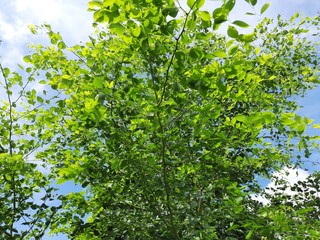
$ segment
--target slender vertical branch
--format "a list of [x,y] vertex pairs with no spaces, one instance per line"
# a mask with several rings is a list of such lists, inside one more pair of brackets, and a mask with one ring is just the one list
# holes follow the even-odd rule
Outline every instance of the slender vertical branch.
[[[155,97],[157,101],[157,110],[156,114],[159,125],[159,129],[161,137],[161,153],[162,175],[162,181],[163,181],[166,198],[166,206],[168,210],[169,214],[169,219],[173,236],[175,236],[175,239],[180,239],[180,237],[176,225],[174,221],[174,215],[173,211],[171,207],[171,194],[170,187],[168,181],[168,165],[165,154],[166,148],[166,144],[165,131],[162,120],[160,114],[159,108],[163,102],[167,88],[169,80],[169,74],[177,51],[179,47],[179,42],[182,36],[185,31],[186,25],[190,14],[192,10],[192,8],[187,12],[184,11],[186,15],[181,32],[175,40],[174,48],[167,68],[165,74],[165,79],[161,89],[160,88],[161,93],[159,97],[156,91],[154,91]],[[149,65],[151,73],[153,84],[155,90],[155,77],[151,62],[149,58]]]
[[12,107],[12,103],[8,80],[5,74],[4,68],[3,67],[1,63],[0,65],[0,69],[5,82],[5,88],[8,100],[9,106],[9,141],[9,153],[11,157],[13,152],[12,139],[12,134],[13,136],[12,129],[13,124]]
[[162,181],[163,181],[166,198],[166,206],[168,210],[169,214],[169,219],[171,227],[172,232],[176,239],[180,239],[176,226],[174,222],[173,211],[171,207],[171,198],[170,187],[168,183],[167,169],[167,165],[168,165],[166,160],[165,151],[166,141],[164,135],[164,129],[159,111],[157,113],[157,117],[159,125],[159,129],[161,136],[161,153],[162,173]]
[[184,11],[186,15],[181,32],[180,33],[176,39],[174,49],[171,56],[169,63],[169,64],[166,70],[165,79],[164,83],[162,87],[162,92],[160,98],[158,102],[158,106],[160,106],[163,101],[165,93],[166,93],[168,83],[169,79],[169,75],[171,67],[173,63],[176,53],[178,50],[179,46],[179,42],[182,36],[185,31],[187,22],[189,18],[189,16],[193,8],[197,1],[195,1],[195,2],[191,9],[187,12]]
[[[4,79],[5,84],[5,88],[8,100],[9,106],[9,135],[8,139],[9,147],[9,155],[12,156],[13,154],[13,144],[12,139],[13,131],[12,133],[13,125],[12,107],[12,103],[10,91],[9,82],[5,73],[5,71],[2,65],[3,64],[0,64],[0,68],[2,75]],[[10,227],[10,239],[13,239],[13,233],[14,221],[15,217],[14,214],[16,211],[16,192],[15,179],[15,175],[12,171],[11,180],[13,194],[12,203],[13,208],[12,217],[12,221]]]

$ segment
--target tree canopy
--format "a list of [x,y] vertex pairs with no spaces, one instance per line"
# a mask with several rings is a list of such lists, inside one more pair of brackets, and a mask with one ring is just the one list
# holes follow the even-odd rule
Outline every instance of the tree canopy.
[[[204,0],[187,0],[186,5],[173,0],[95,0],[88,3],[89,11],[93,12],[95,32],[86,43],[68,47],[60,35],[47,24],[31,28],[33,34],[45,30],[51,42],[50,46],[34,45],[32,53],[24,57],[26,67],[20,66],[26,73],[22,75],[1,65],[2,78],[1,84],[5,92],[1,107],[1,118],[0,237],[7,239],[41,239],[47,231],[66,234],[69,239],[313,239],[320,238],[319,203],[318,191],[319,175],[316,171],[306,182],[299,182],[291,188],[301,195],[289,196],[278,188],[272,195],[264,191],[257,180],[258,176],[271,178],[273,172],[283,168],[300,166],[318,147],[318,137],[306,134],[307,127],[320,127],[307,117],[296,115],[298,105],[294,97],[301,96],[319,84],[319,53],[309,35],[319,36],[319,16],[300,18],[298,13],[288,20],[264,18],[249,35],[241,32],[250,25],[240,19],[230,19],[230,13],[234,10],[236,0],[224,0],[212,13],[203,9]],[[82,186],[82,191],[63,194],[56,191],[53,183],[61,184],[69,180]],[[47,168],[50,173],[39,170],[34,162],[30,163],[30,155]],[[271,201],[266,205],[252,198],[254,194],[263,195]],[[257,12],[263,15],[270,3],[266,3]],[[255,8],[257,0],[246,0],[247,4]],[[43,90],[37,92],[33,87],[43,85]],[[219,33],[220,27],[226,27],[226,34]]]

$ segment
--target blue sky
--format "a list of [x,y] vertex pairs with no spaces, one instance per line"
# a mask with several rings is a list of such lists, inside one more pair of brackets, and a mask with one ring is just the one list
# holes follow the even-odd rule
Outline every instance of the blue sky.
[[[87,1],[85,0],[0,0],[0,38],[2,42],[0,49],[1,63],[5,66],[12,68],[17,68],[17,63],[22,63],[22,57],[29,52],[28,45],[31,43],[45,42],[45,36],[32,35],[28,28],[29,24],[39,25],[45,22],[51,24],[54,31],[58,31],[63,37],[68,45],[84,42],[88,40],[88,36],[92,31],[91,24],[91,20],[92,13],[87,12]],[[320,0],[270,0],[271,6],[263,16],[275,17],[279,14],[288,18],[298,11],[305,16],[315,16],[320,10]],[[304,99],[299,99],[300,105],[304,107],[298,113],[306,116],[315,120],[315,122],[320,122],[320,87],[309,92]],[[243,18],[243,13],[253,10],[242,0],[237,0],[236,10],[230,18],[233,20],[241,19],[253,25],[262,17],[247,17]],[[308,172],[301,170],[298,178],[295,173],[289,174],[288,181],[295,181],[298,179],[303,179],[308,176]],[[209,10],[220,4],[216,1],[206,0],[205,10]],[[259,0],[256,9],[258,13],[262,5],[268,1],[263,0]],[[72,183],[64,187],[63,191],[68,191],[69,188],[73,188]],[[53,238],[47,237],[43,239],[67,239],[60,236]],[[320,168],[314,168],[309,164],[309,172]],[[312,159],[316,161],[320,154],[315,154]]]

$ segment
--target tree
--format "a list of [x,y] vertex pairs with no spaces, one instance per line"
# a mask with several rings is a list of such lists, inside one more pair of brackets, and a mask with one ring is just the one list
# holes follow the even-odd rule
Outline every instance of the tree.
[[[282,182],[273,188],[269,189],[265,194],[266,198],[270,200],[270,210],[277,212],[281,212],[281,214],[270,214],[270,217],[273,218],[278,227],[279,236],[290,236],[291,238],[302,239],[319,237],[319,195],[318,197],[319,189],[319,172],[315,172],[310,175],[304,180],[300,180],[295,183],[291,183],[281,178],[277,179]],[[282,209],[285,209],[285,213]]]
[[0,149],[0,205],[1,209],[0,214],[0,239],[41,239],[51,224],[52,217],[60,207],[52,201],[56,200],[55,193],[55,189],[51,185],[52,179],[50,175],[46,175],[38,169],[36,162],[32,162],[30,158],[33,152],[49,143],[41,138],[44,131],[39,123],[36,122],[36,117],[40,112],[40,107],[50,101],[36,96],[36,91],[29,89],[29,85],[35,80],[35,73],[30,69],[26,71],[29,72],[28,81],[23,82],[23,78],[16,72],[10,73],[9,69],[4,67],[0,63],[0,70],[2,78],[1,85],[1,96],[4,96],[1,102],[0,109],[0,138],[1,142]]
[[[316,145],[313,138],[305,134],[306,127],[311,126],[312,120],[294,114],[298,107],[292,97],[304,95],[307,90],[315,87],[319,82],[318,68],[319,60],[314,45],[307,37],[307,25],[315,26],[319,25],[319,17],[302,19],[295,25],[297,14],[288,21],[265,19],[250,34],[241,34],[239,28],[248,27],[247,23],[237,20],[231,22],[228,17],[235,4],[234,0],[225,1],[211,13],[202,10],[203,0],[188,0],[185,8],[173,0],[106,1],[89,1],[89,10],[94,11],[94,24],[97,31],[86,44],[67,47],[60,34],[53,32],[49,25],[43,25],[53,45],[46,47],[38,45],[34,47],[34,52],[24,58],[32,70],[44,75],[46,84],[59,93],[59,97],[36,115],[34,119],[45,133],[36,137],[46,142],[46,147],[35,156],[49,164],[59,184],[69,179],[82,186],[84,191],[60,196],[62,207],[53,217],[51,232],[64,233],[71,239],[267,239],[319,237],[319,228],[311,227],[306,218],[292,218],[288,210],[296,214],[297,210],[280,201],[279,205],[265,206],[251,198],[251,194],[262,192],[255,176],[259,175],[270,177],[270,173],[286,166],[298,165],[303,161],[292,162],[297,154],[303,153],[307,159]],[[216,33],[221,24],[228,24],[227,36]],[[285,228],[289,223],[299,227],[289,231]],[[255,6],[258,1],[248,0],[248,4]],[[268,8],[266,3],[260,10],[261,14]],[[319,219],[313,219],[312,224],[319,224]],[[305,216],[310,211],[302,212],[298,216]]]

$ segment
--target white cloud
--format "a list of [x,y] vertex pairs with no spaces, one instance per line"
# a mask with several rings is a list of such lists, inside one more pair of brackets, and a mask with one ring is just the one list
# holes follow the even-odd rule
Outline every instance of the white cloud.
[[38,25],[45,23],[52,25],[52,30],[60,33],[68,45],[72,45],[82,41],[86,41],[88,36],[92,30],[91,26],[92,18],[92,14],[87,11],[87,0],[71,0],[67,1],[59,0],[14,0],[3,3],[0,10],[0,38],[3,42],[0,46],[0,55],[2,58],[2,63],[6,66],[13,68],[17,67],[16,63],[22,62],[22,58],[27,52],[27,46],[33,42],[41,43],[45,42],[46,37],[42,35],[34,36],[30,31],[28,27],[29,24]]
[[[281,180],[285,182],[287,186],[283,193],[287,195],[295,195],[296,193],[290,190],[290,187],[297,183],[299,181],[305,181],[310,174],[310,173],[302,169],[295,169],[285,168],[280,171],[273,174],[273,181],[266,187],[273,188],[284,186],[284,184],[276,184],[277,179],[278,180]],[[267,190],[267,192],[271,193],[272,190]]]
[[[286,186],[284,190],[281,192],[285,195],[292,196],[300,193],[298,193],[291,190],[291,187],[299,181],[306,181],[310,173],[304,170],[299,168],[295,169],[287,168],[283,168],[283,169],[279,171],[274,173],[271,179],[271,182],[266,186],[266,190],[265,190],[267,194],[274,194],[274,190],[272,189],[282,188],[280,187]],[[264,204],[266,204],[270,203],[270,201],[264,197],[260,195],[251,195],[252,199],[256,200]]]
[[21,21],[14,24],[8,22],[3,19],[3,15],[1,13],[0,17],[0,21],[1,23],[0,28],[2,33],[2,40],[7,40],[11,42],[11,43],[19,39],[18,37],[26,34],[29,32],[27,28],[23,28],[25,27],[21,24]]
[[62,13],[63,5],[61,1],[53,0],[48,1],[42,0],[27,0],[29,1],[21,0],[16,0],[14,3],[17,12],[21,17],[21,15],[27,17],[28,19],[32,19],[38,21],[43,21],[55,23],[56,22],[62,17]]

